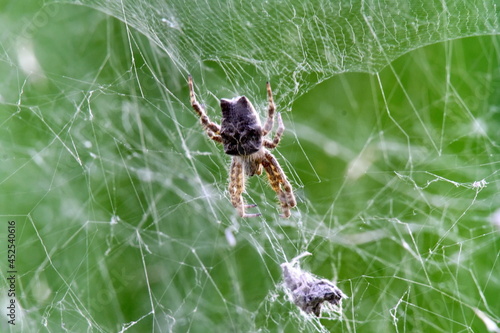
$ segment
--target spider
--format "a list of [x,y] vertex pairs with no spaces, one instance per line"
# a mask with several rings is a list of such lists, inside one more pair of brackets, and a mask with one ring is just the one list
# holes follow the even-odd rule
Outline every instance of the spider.
[[275,109],[270,83],[266,83],[268,99],[268,116],[263,128],[258,115],[250,101],[244,95],[230,99],[221,99],[220,104],[222,112],[222,118],[221,125],[212,122],[207,115],[202,105],[198,103],[195,96],[192,77],[189,75],[188,82],[190,93],[190,101],[193,108],[200,117],[200,121],[209,138],[223,145],[225,153],[232,156],[230,170],[229,191],[231,202],[241,217],[256,217],[262,214],[247,214],[244,209],[257,206],[255,205],[245,205],[242,195],[245,190],[245,176],[261,175],[263,168],[267,173],[269,182],[279,199],[282,211],[282,217],[290,217],[290,208],[297,206],[292,188],[278,162],[268,149],[274,149],[279,143],[284,130],[284,125],[280,113],[276,114],[278,128],[272,141],[263,138],[273,129]]

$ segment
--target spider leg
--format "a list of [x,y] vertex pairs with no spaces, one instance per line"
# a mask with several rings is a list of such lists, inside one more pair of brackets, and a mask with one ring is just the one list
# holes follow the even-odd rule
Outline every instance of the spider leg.
[[220,132],[220,126],[210,120],[205,111],[203,107],[196,99],[194,90],[192,77],[189,74],[188,78],[188,82],[190,94],[190,101],[193,108],[200,117],[200,121],[208,136],[213,140],[222,143],[222,139],[219,134]]
[[273,120],[275,108],[275,103],[274,105],[273,98],[270,83],[268,82],[267,81],[266,86],[269,106],[268,107],[268,117],[264,126],[262,130],[262,136],[264,136],[268,134],[272,129],[273,125]]
[[282,216],[287,218],[291,215],[290,208],[295,207],[296,203],[292,188],[285,175],[283,171],[275,158],[270,152],[266,151],[265,154],[264,159],[262,163],[268,175],[268,178],[272,188],[276,192],[281,205],[282,211],[283,212]]
[[221,136],[216,134],[212,131],[210,129],[206,129],[206,133],[210,139],[211,139],[217,142],[222,143],[222,138]]
[[264,140],[263,144],[266,148],[273,149],[279,144],[280,140],[285,128],[280,114],[279,111],[276,116],[278,122],[278,126],[277,130],[273,139],[273,141],[265,140]]
[[232,205],[235,207],[241,217],[256,217],[262,215],[257,213],[255,214],[245,214],[245,207],[254,207],[257,205],[245,205],[242,197],[245,187],[245,179],[242,161],[239,158],[235,157],[232,160],[230,170],[230,174],[229,191]]

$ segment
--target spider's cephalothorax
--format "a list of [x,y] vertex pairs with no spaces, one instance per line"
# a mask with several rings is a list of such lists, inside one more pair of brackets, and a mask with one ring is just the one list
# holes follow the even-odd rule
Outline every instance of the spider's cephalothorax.
[[291,186],[276,159],[268,150],[276,147],[279,143],[284,130],[284,126],[280,114],[277,113],[278,128],[272,141],[264,138],[273,128],[275,106],[273,101],[271,87],[267,82],[268,103],[268,117],[263,127],[262,127],[257,113],[249,100],[244,96],[228,99],[221,99],[222,121],[220,126],[209,119],[203,107],[197,102],[194,91],[192,77],[189,75],[189,84],[191,105],[200,117],[200,121],[208,136],[213,140],[223,144],[225,153],[232,156],[230,174],[229,191],[232,203],[242,217],[250,217],[257,216],[261,214],[246,214],[244,209],[253,205],[245,205],[242,196],[245,185],[245,176],[261,175],[262,167],[266,170],[271,187],[276,192],[285,218],[290,216],[290,209],[296,205],[296,201]]

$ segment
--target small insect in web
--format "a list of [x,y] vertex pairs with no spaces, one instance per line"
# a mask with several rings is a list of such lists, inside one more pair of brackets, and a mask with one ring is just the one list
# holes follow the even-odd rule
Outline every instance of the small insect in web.
[[263,168],[267,173],[269,182],[279,199],[282,211],[282,216],[288,218],[291,214],[289,210],[297,205],[292,188],[278,162],[268,149],[274,149],[279,143],[284,130],[284,125],[280,113],[276,113],[278,127],[272,142],[264,137],[272,130],[274,123],[275,108],[270,83],[266,84],[268,97],[268,116],[263,128],[258,115],[250,101],[244,95],[230,99],[221,99],[220,104],[222,112],[222,118],[221,125],[212,122],[207,115],[202,105],[198,103],[195,96],[192,77],[190,75],[188,80],[191,104],[193,108],[200,117],[200,121],[208,137],[217,142],[223,144],[225,153],[232,156],[230,171],[229,192],[232,204],[236,209],[241,217],[256,217],[262,214],[246,214],[245,208],[253,207],[257,205],[245,205],[242,196],[245,190],[245,176],[261,175]]
[[312,313],[318,317],[321,315],[321,308],[325,301],[331,304],[331,306],[340,308],[342,299],[347,297],[341,290],[330,281],[323,279],[319,279],[309,272],[304,271],[299,267],[295,267],[300,259],[305,256],[312,255],[308,252],[305,252],[295,258],[289,263],[285,263],[281,264],[285,285],[290,291],[293,302],[302,310],[308,314]]

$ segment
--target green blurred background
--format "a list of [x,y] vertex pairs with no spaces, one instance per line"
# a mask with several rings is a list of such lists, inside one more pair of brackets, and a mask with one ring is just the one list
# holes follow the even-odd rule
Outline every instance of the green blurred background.
[[[87,2],[83,5],[46,2],[5,2],[0,2],[1,49],[0,74],[0,217],[17,222],[18,315],[16,327],[8,326],[6,317],[0,320],[1,331],[24,332],[146,332],[377,332],[490,332],[500,321],[500,289],[498,187],[500,108],[496,9],[491,2],[447,2],[448,8],[430,2],[408,3],[348,3],[253,2],[244,6],[233,1],[201,2]],[[246,94],[264,117],[266,108],[265,81],[270,80],[287,128],[279,148],[274,152],[293,185],[299,203],[289,220],[280,219],[277,201],[264,177],[248,179],[246,201],[257,204],[262,218],[238,219],[226,192],[229,157],[204,134],[189,103],[186,79],[188,72],[194,76],[197,94],[214,121],[220,121],[218,98]],[[321,320],[305,316],[291,303],[282,283],[280,264],[307,250],[314,256],[303,259],[302,268],[334,282],[349,296],[340,313],[324,312]],[[2,304],[6,303],[6,246],[0,248]],[[5,226],[0,232],[1,245],[7,239]]]

